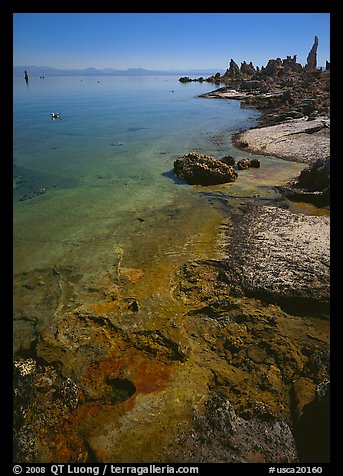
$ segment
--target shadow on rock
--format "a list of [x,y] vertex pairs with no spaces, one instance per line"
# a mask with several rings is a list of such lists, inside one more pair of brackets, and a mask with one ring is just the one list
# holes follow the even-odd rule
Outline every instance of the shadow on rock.
[[[302,414],[295,424],[294,433],[300,461],[305,463],[325,463],[330,461],[330,383],[318,385],[319,390],[315,400],[304,407]],[[321,387],[325,388],[321,392]]]

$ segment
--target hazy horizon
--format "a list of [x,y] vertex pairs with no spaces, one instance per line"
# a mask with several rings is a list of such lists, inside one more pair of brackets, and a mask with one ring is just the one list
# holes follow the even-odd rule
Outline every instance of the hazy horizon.
[[218,72],[223,75],[226,70],[222,68],[212,69],[178,69],[162,70],[152,69],[150,70],[138,67],[119,70],[108,68],[104,68],[98,69],[91,67],[83,69],[59,69],[48,66],[25,65],[13,66],[13,77],[22,77],[27,72],[30,77],[35,77],[72,76],[90,76],[88,77],[107,76],[158,76],[162,75],[169,76],[189,76],[204,77],[204,79]]

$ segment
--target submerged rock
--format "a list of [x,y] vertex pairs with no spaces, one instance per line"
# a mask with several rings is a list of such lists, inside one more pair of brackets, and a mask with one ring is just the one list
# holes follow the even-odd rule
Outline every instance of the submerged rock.
[[33,198],[46,193],[47,191],[47,189],[45,187],[34,190],[33,192],[27,193],[24,195],[18,200],[23,201],[29,200]]
[[237,174],[234,170],[233,167],[228,165],[222,161],[208,155],[191,152],[178,158],[174,163],[174,174],[183,179],[189,184],[196,185],[213,185],[236,181]]
[[52,365],[43,364],[32,358],[27,359],[18,359],[14,361],[14,396],[13,455],[14,461],[30,463],[46,458],[47,445],[45,439],[49,437],[53,440],[61,429],[69,420],[72,411],[79,406],[79,388],[71,378],[66,378],[61,372],[57,361]]

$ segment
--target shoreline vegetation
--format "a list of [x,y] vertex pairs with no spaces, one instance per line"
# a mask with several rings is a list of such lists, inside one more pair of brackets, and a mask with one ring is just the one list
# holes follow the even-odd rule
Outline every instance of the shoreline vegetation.
[[[207,98],[240,99],[242,107],[254,107],[262,112],[257,128],[235,134],[232,140],[238,149],[303,162],[304,168],[297,180],[278,190],[284,198],[275,204],[249,200],[232,208],[226,199],[227,220],[211,224],[204,232],[218,252],[184,263],[177,271],[153,270],[148,283],[142,270],[125,267],[119,249],[116,279],[88,302],[71,311],[64,310],[76,287],[55,269],[58,303],[52,325],[18,350],[15,357],[14,458],[15,462],[141,462],[289,463],[294,462],[324,463],[329,461],[330,348],[329,344],[330,258],[329,86],[330,80],[329,64],[325,71],[317,71],[315,59],[317,38],[304,68],[293,58],[272,60],[260,71],[245,62],[239,68],[232,60],[224,77],[215,75],[208,81],[226,86],[201,96]],[[184,157],[187,167],[175,171],[185,179],[189,174],[195,184],[194,165],[208,167],[207,157],[195,152]],[[236,179],[229,158],[217,159],[229,182]],[[319,207],[316,214],[301,214],[304,201]],[[38,274],[29,285],[35,289]],[[155,293],[156,302],[154,308],[150,297]],[[183,82],[194,81],[189,78],[179,78]],[[291,203],[298,203],[295,213]]]

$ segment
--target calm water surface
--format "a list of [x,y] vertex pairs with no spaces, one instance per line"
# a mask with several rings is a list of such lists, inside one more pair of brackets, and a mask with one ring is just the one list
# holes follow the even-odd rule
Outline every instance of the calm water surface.
[[[250,156],[233,148],[230,139],[231,132],[253,126],[259,113],[250,109],[241,109],[239,101],[209,100],[197,96],[214,88],[208,83],[181,84],[176,76],[107,77],[59,77],[31,78],[27,87],[23,78],[14,78],[14,230],[15,318],[20,319],[28,312],[27,303],[49,286],[49,279],[59,275],[65,285],[74,283],[71,291],[65,295],[63,306],[77,306],[83,298],[81,291],[109,285],[120,265],[123,270],[144,270],[166,266],[175,267],[187,259],[202,257],[209,252],[208,226],[215,226],[221,219],[219,211],[209,205],[208,194],[215,193],[231,197],[257,196],[268,198],[278,197],[272,185],[284,182],[297,175],[304,166],[268,157],[260,157],[262,168],[241,172],[235,183],[213,188],[187,186],[172,175],[173,162],[177,157],[190,151],[213,154],[219,157],[229,154],[237,157]],[[47,291],[32,313],[39,324],[48,323],[61,303]],[[15,338],[20,339],[28,331],[19,326]],[[61,112],[61,120],[51,120],[51,112]]]

